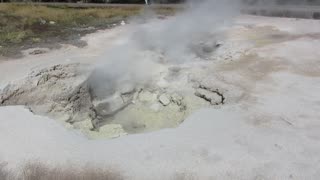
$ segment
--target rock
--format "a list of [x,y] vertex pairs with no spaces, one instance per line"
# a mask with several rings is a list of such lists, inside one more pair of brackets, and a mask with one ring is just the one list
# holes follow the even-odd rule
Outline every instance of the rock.
[[125,102],[132,102],[134,99],[135,93],[136,91],[134,87],[130,86],[125,86],[121,88],[119,92],[120,92],[122,100]]
[[42,24],[46,24],[46,20],[42,19],[40,19],[40,23]]
[[92,106],[90,93],[85,80],[87,75],[81,76],[73,76],[79,68],[79,64],[69,64],[67,65],[57,65],[47,68],[35,71],[28,75],[26,78],[15,84],[9,86],[1,91],[0,105],[24,105],[33,110],[35,114],[47,115],[50,117],[66,122],[66,121],[71,123],[77,121],[87,120],[88,113],[91,113],[91,108]]
[[170,104],[170,100],[166,94],[162,94],[159,98],[159,102],[163,105],[166,106]]
[[207,101],[212,105],[218,105],[223,103],[223,97],[221,97],[218,93],[214,92],[204,89],[199,88],[199,89],[196,90],[195,95]]
[[183,97],[180,95],[176,93],[175,93],[171,95],[171,101],[179,106],[182,104]]
[[187,110],[187,106],[185,104],[181,104],[179,110],[181,112],[183,112]]
[[217,48],[223,45],[223,42],[219,41],[218,40],[215,44],[216,49]]
[[120,109],[123,108],[124,104],[125,104],[122,99],[121,96],[117,95],[113,95],[115,96],[110,97],[107,99],[101,101],[97,101],[93,102],[94,106],[94,108],[96,112],[99,116],[108,116],[114,114],[114,112],[115,112]]
[[43,54],[47,52],[46,50],[40,49],[35,49],[37,50],[32,51],[28,54],[33,55]]
[[119,87],[119,91],[121,95],[129,94],[133,94],[135,92],[135,88],[133,86],[129,85],[123,85],[120,89]]

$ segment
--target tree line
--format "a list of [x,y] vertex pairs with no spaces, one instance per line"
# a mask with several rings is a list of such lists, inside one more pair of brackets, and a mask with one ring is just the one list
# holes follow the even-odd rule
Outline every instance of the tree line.
[[[93,3],[115,3],[132,4],[144,4],[145,2],[145,0],[0,0],[0,2],[65,2],[74,3],[78,2]],[[151,3],[180,3],[185,2],[185,0],[147,0]]]
[[[133,4],[135,3],[140,4],[144,4],[146,0],[0,0],[0,2],[75,2],[97,3],[114,3]],[[240,0],[243,2],[247,4],[253,5],[260,4],[271,4],[269,3],[282,5],[285,4],[291,4],[310,5],[320,5],[320,0]],[[147,0],[151,3],[181,3],[189,0]]]

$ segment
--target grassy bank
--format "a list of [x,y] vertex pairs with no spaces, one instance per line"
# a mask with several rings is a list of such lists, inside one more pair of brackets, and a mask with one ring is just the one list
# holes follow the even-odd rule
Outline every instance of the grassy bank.
[[[138,7],[115,7],[93,8],[76,8],[45,6],[22,4],[0,4],[0,56],[16,56],[20,50],[36,46],[52,45],[62,41],[69,42],[82,35],[94,31],[92,30],[107,28],[113,24],[126,19],[127,18],[139,14],[142,10]],[[160,14],[172,14],[173,10],[169,8],[164,8],[155,10]]]

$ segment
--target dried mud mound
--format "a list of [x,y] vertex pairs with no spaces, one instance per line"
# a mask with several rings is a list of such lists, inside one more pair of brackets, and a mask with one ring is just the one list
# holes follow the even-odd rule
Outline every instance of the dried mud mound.
[[[88,87],[86,81],[86,74],[82,74],[79,68],[79,64],[70,64],[68,65],[56,65],[50,68],[44,69],[37,72],[33,72],[26,78],[14,84],[9,84],[2,90],[0,98],[0,103],[2,106],[13,105],[25,105],[34,113],[42,115],[49,115],[53,117],[58,117],[67,122],[72,123],[89,119],[94,116],[94,111],[92,111],[91,99]],[[63,117],[59,115],[63,113]]]

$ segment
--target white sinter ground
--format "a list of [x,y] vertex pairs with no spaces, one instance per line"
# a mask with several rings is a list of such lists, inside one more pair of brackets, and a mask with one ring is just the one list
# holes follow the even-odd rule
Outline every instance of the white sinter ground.
[[[203,72],[192,69],[197,76],[203,77],[204,83],[222,83],[231,93],[230,97],[237,97],[230,102],[226,98],[226,104],[217,108],[204,108],[193,113],[177,128],[165,129],[149,133],[131,135],[109,140],[90,140],[80,132],[66,128],[55,120],[33,114],[27,109],[21,106],[0,107],[0,160],[8,162],[10,167],[14,168],[29,160],[36,160],[50,164],[82,164],[89,163],[101,166],[111,166],[121,170],[128,179],[168,179],[185,175],[201,179],[316,179],[320,176],[320,34],[320,21],[310,20],[248,16],[241,16],[236,19],[235,25],[228,30],[225,43],[233,42],[223,50],[233,52],[234,48],[240,51],[231,53],[231,58],[221,56],[224,60],[206,62],[206,68]],[[70,46],[44,54],[34,56],[28,55],[20,60],[0,61],[0,88],[10,82],[25,77],[33,70],[51,66],[57,64],[65,64],[77,62],[90,65],[108,48],[124,40],[127,25],[110,30],[101,31],[84,37],[88,43],[87,47],[78,49]],[[206,73],[214,71],[214,76]]]

